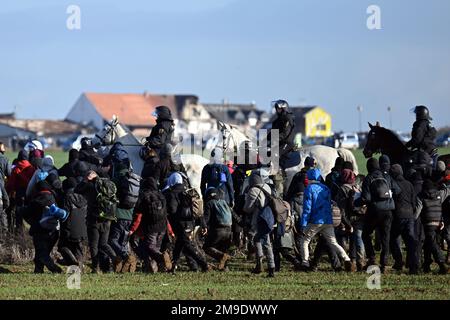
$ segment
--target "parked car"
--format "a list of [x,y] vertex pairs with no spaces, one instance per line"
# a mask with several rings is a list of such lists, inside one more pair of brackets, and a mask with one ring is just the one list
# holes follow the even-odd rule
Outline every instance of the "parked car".
[[353,150],[359,148],[359,141],[358,134],[354,133],[341,133],[335,143],[335,147],[338,148],[340,147]]
[[442,135],[438,137],[437,136],[436,142],[437,146],[442,147],[446,147],[450,145],[450,133],[447,133]]

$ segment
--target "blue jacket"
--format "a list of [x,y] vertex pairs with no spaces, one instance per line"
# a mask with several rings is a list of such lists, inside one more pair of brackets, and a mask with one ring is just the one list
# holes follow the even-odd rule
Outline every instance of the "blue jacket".
[[321,176],[320,169],[309,169],[307,173],[309,184],[305,190],[304,194],[303,209],[303,213],[300,226],[305,227],[309,224],[332,224],[333,222],[332,218],[331,199],[331,192],[327,186],[319,182]]

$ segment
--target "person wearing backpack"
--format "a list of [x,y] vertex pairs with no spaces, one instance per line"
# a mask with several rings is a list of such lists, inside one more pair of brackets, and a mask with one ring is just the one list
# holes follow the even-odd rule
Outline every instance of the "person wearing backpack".
[[134,208],[138,200],[140,187],[140,177],[135,174],[131,171],[126,163],[114,163],[114,175],[112,180],[115,184],[117,189],[117,197],[119,201],[116,212],[116,220],[111,223],[109,235],[109,244],[116,254],[116,259],[113,263],[114,272],[121,272],[123,265],[133,265],[136,263],[136,259],[134,255],[129,254],[128,235],[133,218]]
[[265,255],[267,259],[268,273],[268,277],[274,277],[275,273],[275,266],[274,255],[272,245],[270,238],[270,234],[273,229],[275,222],[273,214],[269,205],[269,197],[265,194],[272,194],[272,190],[268,184],[264,182],[262,177],[256,173],[251,173],[249,180],[249,188],[247,193],[243,210],[247,213],[251,215],[252,219],[251,224],[254,236],[253,240],[256,248],[256,264],[251,273],[258,274],[263,271],[263,267],[262,262]]
[[[179,259],[182,252],[190,256],[200,266],[202,271],[205,272],[210,271],[206,260],[196,249],[192,240],[192,236],[195,226],[195,219],[192,210],[191,204],[192,199],[186,193],[186,187],[183,182],[182,174],[175,172],[168,177],[167,184],[163,190],[163,193],[166,199],[167,205],[168,218],[176,237],[176,240],[173,252],[172,272],[174,273],[178,266]],[[207,229],[203,227],[202,230],[202,234],[206,236]],[[205,226],[204,222],[200,224]]]
[[203,248],[206,253],[218,261],[218,270],[225,271],[227,261],[231,258],[227,253],[231,245],[232,233],[231,229],[233,216],[232,214],[232,210],[224,200],[220,198],[219,192],[216,188],[212,187],[207,189],[206,194],[206,203],[204,207],[204,220],[208,230],[206,240]]
[[375,229],[379,229],[381,243],[380,268],[383,273],[388,262],[389,252],[389,245],[391,224],[393,218],[392,213],[395,208],[395,203],[393,197],[398,195],[402,192],[398,185],[389,175],[385,175],[380,169],[379,161],[373,157],[367,160],[367,168],[368,174],[363,181],[361,197],[362,204],[366,204],[368,208],[365,218],[364,223],[362,236],[368,260],[367,266],[375,265],[375,253],[372,241],[371,236]]
[[[309,156],[307,156],[304,161],[304,167],[300,171],[296,173],[292,179],[285,197],[286,201],[290,203],[294,218],[294,225],[298,227],[303,211],[303,207],[304,191],[308,184],[307,171],[312,168],[314,168],[317,164],[315,159]],[[301,238],[297,230],[294,233],[294,238],[296,247],[298,252],[300,252],[300,246]]]
[[165,197],[158,189],[158,183],[156,179],[152,177],[147,177],[142,182],[141,192],[135,208],[135,212],[142,214],[141,220],[139,225],[143,238],[141,247],[143,248],[142,253],[144,260],[144,270],[149,272],[152,268],[151,260],[155,261],[159,266],[161,270],[166,269],[167,271],[169,266],[167,263],[164,255],[161,251],[162,240],[166,233],[167,227],[167,205]]
[[200,187],[203,197],[206,197],[206,192],[207,188],[212,187],[219,189],[223,194],[223,198],[231,208],[234,207],[234,194],[233,181],[231,175],[227,166],[223,164],[223,152],[221,148],[216,147],[212,150],[210,163],[205,166],[202,171],[201,178],[201,183]]
[[352,270],[362,271],[365,265],[365,251],[364,244],[362,239],[363,221],[364,216],[367,210],[367,207],[362,205],[357,207],[355,204],[361,196],[361,182],[357,184],[355,173],[349,169],[344,169],[341,174],[341,186],[338,192],[336,201],[342,213],[342,217],[347,227],[347,232],[350,232],[349,250],[349,254],[352,264]]
[[[339,181],[333,182],[336,189],[336,193],[335,200],[331,200],[332,206],[332,217],[336,240],[341,247],[345,248],[348,240],[352,241],[351,237],[353,234],[353,227],[351,221],[349,212],[353,207],[352,203],[353,199],[355,180],[355,175],[350,169],[343,169],[339,175]],[[336,251],[326,241],[324,236],[319,235],[318,241],[315,248],[313,258],[310,264],[312,270],[316,270],[323,252],[326,251],[328,255],[332,268],[336,271],[342,271],[342,265]],[[357,268],[355,261],[356,251],[352,253],[350,250],[350,258],[352,263],[351,270],[353,273]],[[360,245],[362,245],[361,233],[356,239],[361,241]],[[364,258],[364,248],[362,248],[363,256]],[[350,243],[348,248],[352,249]],[[351,244],[355,247],[355,243]]]
[[327,186],[320,182],[321,176],[320,169],[314,168],[307,172],[308,181],[308,186],[305,190],[303,208],[303,215],[299,226],[300,234],[302,235],[301,248],[302,267],[305,271],[310,269],[309,256],[309,245],[315,235],[319,233],[340,258],[344,260],[344,266],[346,271],[351,271],[351,262],[349,257],[345,251],[337,242],[334,231],[333,222],[331,196],[331,192]]
[[87,239],[87,228],[86,224],[87,208],[87,200],[80,194],[75,193],[74,190],[77,185],[77,181],[74,177],[70,177],[63,181],[62,185],[64,193],[63,203],[64,203],[63,207],[68,213],[68,218],[61,226],[61,230],[60,239],[58,245],[58,250],[61,254],[66,265],[77,265],[83,270],[83,241]]
[[448,274],[448,268],[445,263],[444,257],[438,243],[437,238],[439,231],[443,229],[444,225],[443,218],[442,205],[450,196],[450,186],[446,186],[445,188],[439,190],[436,184],[431,180],[427,179],[424,183],[422,192],[418,196],[419,199],[417,208],[417,212],[420,212],[420,217],[424,229],[425,239],[423,246],[424,252],[424,259],[422,268],[424,273],[430,273],[433,260],[439,265],[439,274]]
[[[89,247],[91,255],[93,273],[99,273],[102,271],[109,272],[110,270],[105,266],[100,271],[100,260],[105,261],[111,260],[116,261],[116,253],[108,243],[111,219],[115,217],[114,199],[108,201],[109,197],[103,194],[108,190],[103,190],[103,186],[108,187],[115,198],[116,188],[113,182],[106,178],[100,178],[95,171],[89,170],[83,181],[77,185],[74,191],[82,195],[86,198],[88,205],[87,220],[87,227]],[[105,210],[109,208],[113,211]]]
[[31,200],[33,196],[35,191],[35,186],[38,181],[45,179],[48,175],[52,173],[58,176],[58,172],[54,165],[54,160],[52,156],[48,155],[46,155],[42,160],[42,164],[34,173],[28,184],[28,186],[26,192],[26,198]]
[[28,160],[28,153],[24,150],[20,150],[17,157],[14,161],[11,174],[6,183],[5,187],[10,199],[10,209],[9,207],[10,221],[11,226],[15,231],[22,232],[23,230],[23,220],[21,216],[21,213],[25,205],[25,198],[27,186],[33,175],[35,170],[34,168]]
[[390,248],[395,262],[392,268],[401,272],[404,264],[399,241],[400,235],[406,245],[407,253],[407,264],[410,274],[417,274],[419,266],[419,258],[417,255],[417,236],[415,232],[415,216],[414,211],[416,207],[416,196],[413,185],[403,177],[403,172],[402,167],[398,164],[393,164],[390,171],[393,178],[397,183],[402,191],[400,194],[394,197],[395,205],[395,209],[393,212],[393,218],[390,237]]
[[34,273],[44,273],[44,267],[46,267],[53,273],[61,273],[62,269],[54,262],[50,255],[54,246],[57,243],[59,235],[57,228],[48,228],[43,224],[41,224],[45,214],[51,206],[55,204],[56,200],[51,187],[45,180],[43,180],[36,183],[36,192],[26,211],[24,218],[30,225],[29,233],[32,237],[35,250],[34,264],[35,266]]

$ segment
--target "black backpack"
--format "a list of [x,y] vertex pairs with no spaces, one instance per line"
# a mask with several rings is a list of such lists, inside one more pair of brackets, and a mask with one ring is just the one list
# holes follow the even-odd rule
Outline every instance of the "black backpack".
[[370,193],[374,201],[384,201],[392,198],[392,192],[389,186],[389,184],[387,180],[383,177],[379,177],[372,180],[372,181],[369,188],[370,189]]
[[130,209],[134,208],[138,200],[139,194],[140,189],[141,177],[134,173],[130,171],[125,176],[121,178],[120,189],[121,187],[121,192],[120,207],[124,209]]
[[162,199],[158,196],[160,195],[156,195],[155,199],[149,203],[150,208],[149,209],[151,210],[149,210],[152,217],[152,220],[156,220],[164,216],[165,216],[165,209],[166,211],[164,199]]
[[214,164],[210,166],[211,172],[211,179],[208,183],[208,187],[219,187],[225,183],[227,182],[226,175],[223,165],[218,164]]

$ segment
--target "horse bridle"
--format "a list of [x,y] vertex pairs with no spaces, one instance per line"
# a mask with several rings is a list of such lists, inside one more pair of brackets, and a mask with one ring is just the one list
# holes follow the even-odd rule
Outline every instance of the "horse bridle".
[[[234,144],[235,148],[237,148],[237,144],[230,129],[229,131],[225,126],[223,130],[222,128],[222,135],[223,143],[222,148],[224,156],[225,161],[226,159],[226,153],[230,146],[230,144],[231,140]],[[225,131],[227,131],[231,134],[229,134],[229,138],[227,142],[225,142]]]

